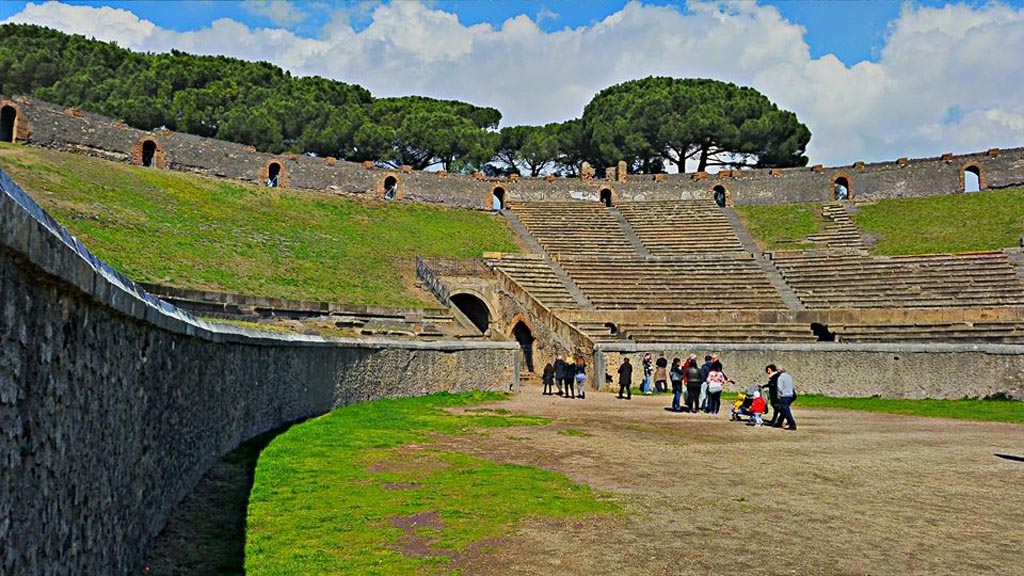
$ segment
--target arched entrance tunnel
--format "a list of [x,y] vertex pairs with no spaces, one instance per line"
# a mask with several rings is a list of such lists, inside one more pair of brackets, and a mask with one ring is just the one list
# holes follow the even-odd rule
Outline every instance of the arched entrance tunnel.
[[523,321],[519,321],[513,328],[512,333],[513,336],[519,344],[523,354],[524,363],[528,372],[534,372],[533,351],[533,344],[535,340],[529,327]]
[[147,140],[143,143],[142,150],[142,166],[147,167],[152,167],[154,164],[154,158],[157,148],[156,143],[152,140]]
[[5,106],[0,109],[0,141],[5,142],[14,142],[15,138],[15,125],[17,117],[17,110],[12,106]]
[[273,161],[268,167],[268,178],[267,187],[278,187],[280,184],[281,165]]
[[450,298],[451,303],[470,320],[473,324],[481,333],[485,333],[488,329],[491,321],[488,307],[481,299],[471,294],[462,293],[452,295]]

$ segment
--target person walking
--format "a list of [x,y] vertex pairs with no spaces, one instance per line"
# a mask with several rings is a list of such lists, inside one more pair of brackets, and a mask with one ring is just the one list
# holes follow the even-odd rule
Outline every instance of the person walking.
[[549,362],[545,366],[542,373],[543,390],[542,395],[552,395],[554,386],[555,376],[555,372],[553,364]]
[[574,367],[574,375],[576,386],[577,397],[581,399],[585,399],[586,364],[582,355],[577,355]]
[[564,396],[563,385],[568,367],[562,355],[558,355],[554,363],[554,375],[557,388],[557,395]]
[[784,370],[778,369],[773,363],[765,367],[770,377],[778,372],[777,385],[777,390],[779,398],[780,412],[780,417],[773,426],[778,428],[782,428],[784,423],[788,423],[788,429],[794,432],[797,428],[797,424],[792,414],[791,407],[796,398],[796,394],[794,382],[792,376]]
[[[619,387],[618,398],[631,399],[631,381],[633,368],[629,361],[629,357],[624,357],[623,361],[618,370],[619,380]],[[624,390],[626,394],[625,398],[623,394]]]
[[687,366],[684,372],[686,383],[686,404],[689,412],[695,413],[699,410],[704,380],[701,374],[701,368],[697,366],[697,355],[690,355],[687,361]]
[[658,392],[668,392],[668,376],[667,372],[668,362],[663,353],[659,353],[659,356],[655,363],[654,379],[655,389]]
[[682,412],[681,399],[682,395],[684,374],[682,365],[680,363],[680,359],[677,357],[672,360],[671,367],[669,371],[669,378],[671,382],[673,397],[671,409],[675,412]]
[[772,410],[772,414],[769,420],[769,425],[774,426],[779,419],[781,414],[778,393],[778,379],[781,372],[771,372],[776,369],[774,364],[769,364],[765,369],[768,379],[766,387],[768,396],[768,402]]

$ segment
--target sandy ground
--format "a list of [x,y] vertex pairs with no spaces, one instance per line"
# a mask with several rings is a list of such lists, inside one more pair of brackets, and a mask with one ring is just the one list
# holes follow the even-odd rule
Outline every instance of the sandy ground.
[[[721,417],[664,411],[670,396],[633,396],[632,401],[618,400],[614,394],[591,392],[584,401],[542,395],[538,385],[497,406],[514,412],[554,418],[551,426],[502,429],[480,436],[446,439],[447,447],[506,462],[535,465],[559,472],[621,502],[627,514],[566,523],[538,522],[523,525],[505,539],[497,556],[486,555],[466,568],[470,574],[497,575],[538,574],[635,575],[686,574],[845,575],[971,574],[1024,575],[1024,463],[998,458],[996,453],[1024,456],[1024,426],[896,416],[847,411],[794,408],[798,431],[751,427],[730,421],[724,407]],[[557,434],[566,428],[584,431],[584,437]]]

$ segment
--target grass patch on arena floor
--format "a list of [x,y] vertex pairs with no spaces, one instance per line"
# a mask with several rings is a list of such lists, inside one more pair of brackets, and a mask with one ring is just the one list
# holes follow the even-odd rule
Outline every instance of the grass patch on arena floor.
[[[309,574],[424,574],[459,573],[461,562],[492,553],[498,541],[525,518],[565,518],[617,512],[617,506],[595,495],[586,485],[574,484],[562,475],[529,466],[501,464],[486,459],[435,447],[430,439],[442,435],[472,434],[486,428],[546,424],[547,419],[507,414],[500,411],[465,411],[453,413],[443,410],[501,398],[499,394],[473,393],[388,400],[345,407],[324,416],[295,426],[273,440],[260,457],[249,502],[245,559],[247,575]],[[569,488],[555,491],[549,488],[556,485]]]
[[834,408],[913,416],[949,418],[967,420],[1003,422],[1024,424],[1024,402],[1002,398],[988,399],[964,399],[956,400],[934,399],[895,399],[876,397],[844,398],[815,395],[800,395],[794,406],[798,409],[802,407],[813,408]]
[[215,290],[270,297],[367,305],[406,306],[437,305],[414,293],[415,257],[478,258],[483,251],[517,251],[514,235],[502,218],[482,211],[452,208],[413,202],[392,202],[339,196],[320,192],[271,188],[167,170],[156,170],[30,146],[0,144],[0,165],[29,194],[101,258],[133,280],[189,288]]

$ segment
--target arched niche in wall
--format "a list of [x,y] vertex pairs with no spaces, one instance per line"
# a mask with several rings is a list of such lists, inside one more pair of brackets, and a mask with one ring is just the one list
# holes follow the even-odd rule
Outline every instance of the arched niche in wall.
[[599,192],[599,201],[607,207],[610,207],[614,206],[617,200],[615,192],[613,188],[609,187],[602,187]]
[[290,181],[289,175],[286,169],[283,161],[276,159],[271,159],[266,162],[261,172],[260,181],[268,187],[278,187],[285,188],[289,187]]
[[534,344],[536,340],[534,327],[523,315],[518,315],[513,318],[509,332],[509,336],[515,339],[519,345],[523,355],[524,364],[528,372],[534,372]]
[[978,164],[974,163],[968,163],[963,166],[960,172],[959,183],[960,190],[965,193],[972,192],[977,192],[985,189],[984,169]]
[[854,195],[852,180],[847,173],[839,173],[832,178],[830,195],[832,201],[841,201],[852,200]]
[[139,139],[132,147],[131,155],[133,164],[146,167],[165,168],[164,153],[158,142],[152,137],[147,136]]
[[479,296],[464,292],[462,293],[452,294],[449,298],[452,305],[465,315],[482,334],[487,332],[491,322],[491,315],[490,310],[486,303]]
[[499,185],[495,185],[491,191],[491,206],[492,210],[496,211],[504,209],[506,206],[506,192],[505,188]]
[[390,173],[383,176],[378,182],[376,188],[377,195],[384,200],[399,200],[402,196],[402,189],[401,180],[398,174]]
[[0,142],[15,142],[17,135],[18,109],[13,105],[5,102],[0,108]]
[[732,194],[724,184],[716,184],[711,188],[712,194],[712,198],[719,207],[726,207],[732,205]]

